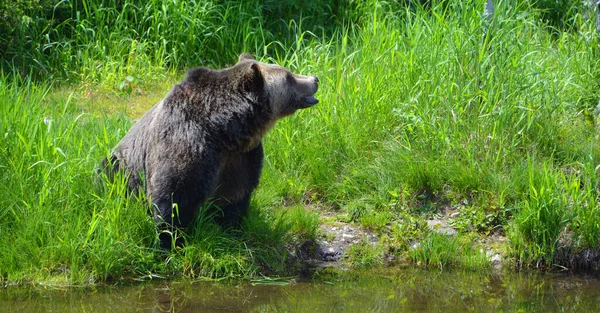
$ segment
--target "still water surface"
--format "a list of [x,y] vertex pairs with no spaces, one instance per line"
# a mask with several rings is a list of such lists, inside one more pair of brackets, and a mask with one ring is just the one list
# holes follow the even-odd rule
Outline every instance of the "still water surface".
[[528,273],[492,274],[466,272],[405,269],[380,273],[367,272],[357,273],[346,273],[332,277],[321,277],[309,282],[296,282],[281,286],[244,283],[221,283],[168,281],[145,283],[135,285],[88,288],[9,287],[0,289],[0,312],[232,312],[454,312],[600,312],[600,278],[596,276]]

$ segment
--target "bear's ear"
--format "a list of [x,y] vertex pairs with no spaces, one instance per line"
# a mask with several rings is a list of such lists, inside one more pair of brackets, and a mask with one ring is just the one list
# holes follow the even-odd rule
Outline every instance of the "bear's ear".
[[247,53],[244,53],[240,54],[240,55],[238,59],[238,63],[246,60],[255,60],[253,56]]
[[259,64],[253,62],[250,66],[246,68],[242,82],[243,86],[246,91],[255,92],[261,91],[264,87],[264,80],[261,69]]

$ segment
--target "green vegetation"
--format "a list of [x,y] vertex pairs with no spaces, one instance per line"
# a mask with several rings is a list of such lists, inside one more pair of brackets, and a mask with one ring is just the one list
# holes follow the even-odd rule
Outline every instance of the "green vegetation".
[[444,234],[434,232],[430,232],[418,243],[408,249],[407,254],[409,259],[419,265],[440,267],[440,269],[452,266],[458,266],[467,269],[486,269],[491,265],[485,250],[485,247],[473,244],[472,238],[468,236],[450,237]]
[[[551,1],[532,3],[526,1],[498,2],[488,38],[482,42],[483,25],[481,15],[484,1],[433,1],[425,7],[404,2],[352,1],[299,2],[295,1],[203,1],[195,2],[119,1],[80,0],[76,1],[23,1],[0,5],[0,14],[12,16],[23,11],[22,19],[4,19],[0,25],[1,76],[0,90],[0,280],[7,282],[32,280],[76,284],[123,279],[184,275],[196,278],[245,277],[289,274],[287,246],[319,235],[319,209],[347,216],[347,220],[372,230],[381,237],[381,245],[360,244],[350,250],[348,264],[367,268],[381,263],[385,252],[425,265],[479,268],[488,266],[486,257],[476,242],[489,235],[505,235],[510,239],[506,257],[524,266],[554,266],[558,249],[567,248],[576,253],[600,246],[598,103],[600,99],[599,49],[593,12],[582,6],[557,15]],[[156,250],[157,235],[144,200],[125,196],[123,180],[108,184],[97,181],[96,167],[132,124],[132,120],[158,101],[190,66],[222,67],[233,64],[240,52],[248,52],[265,61],[276,62],[300,73],[320,76],[319,105],[280,122],[265,139],[266,159],[261,184],[254,197],[250,214],[241,231],[219,229],[207,216],[200,217],[197,227],[182,234],[187,246],[167,255]],[[450,238],[429,231],[424,219],[450,215],[449,222],[460,234]]]

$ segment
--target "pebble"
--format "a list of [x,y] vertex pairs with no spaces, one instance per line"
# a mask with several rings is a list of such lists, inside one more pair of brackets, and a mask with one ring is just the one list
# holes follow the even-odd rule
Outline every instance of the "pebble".
[[499,262],[503,259],[501,258],[500,254],[494,254],[490,259],[490,261],[494,263]]

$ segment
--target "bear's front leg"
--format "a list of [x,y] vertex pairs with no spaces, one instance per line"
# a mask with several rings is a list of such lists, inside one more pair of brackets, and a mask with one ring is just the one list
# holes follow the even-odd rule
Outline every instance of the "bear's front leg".
[[250,203],[251,193],[247,193],[243,198],[233,202],[228,201],[223,199],[217,204],[220,208],[222,212],[222,215],[216,215],[215,221],[220,225],[225,228],[238,228],[241,226],[243,218],[246,216]]
[[[171,200],[164,200],[153,201],[153,213],[159,235],[159,244],[161,249],[166,251],[170,251],[173,246],[173,241],[176,228],[173,222],[174,218],[173,209],[173,204]],[[175,246],[181,246],[181,238],[175,238]]]
[[261,142],[257,147],[247,152],[230,152],[224,155],[221,162],[222,166],[215,194],[215,204],[221,208],[222,216],[217,216],[215,221],[224,227],[239,227],[248,210],[250,202],[251,194],[258,185],[263,164],[264,154]]
[[[216,179],[217,164],[204,159],[205,163],[201,166],[196,162],[185,167],[178,164],[169,165],[164,163],[148,177],[148,194],[153,206],[153,212],[159,233],[160,247],[167,251],[172,249],[174,231],[179,228],[186,228],[194,221],[200,207],[209,197]],[[179,237],[175,245],[182,245]]]

